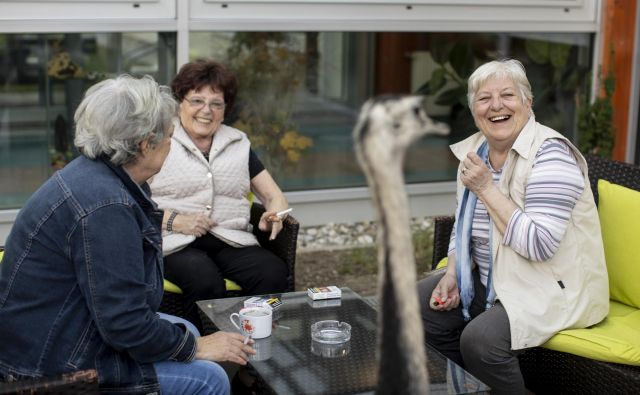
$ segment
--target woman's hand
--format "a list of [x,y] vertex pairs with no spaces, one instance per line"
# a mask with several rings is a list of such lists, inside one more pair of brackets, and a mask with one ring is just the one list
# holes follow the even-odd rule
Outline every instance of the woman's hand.
[[274,240],[279,233],[283,228],[283,221],[286,217],[286,215],[282,218],[277,217],[275,211],[265,211],[262,215],[259,224],[259,229],[264,232],[272,231],[271,232],[269,239]]
[[461,181],[470,191],[479,196],[484,190],[493,185],[493,181],[491,173],[488,167],[476,153],[470,151],[462,163],[463,167],[461,173]]
[[459,305],[460,299],[459,292],[455,275],[452,273],[446,272],[433,291],[429,303],[431,309],[439,311],[448,311],[454,309]]
[[279,218],[275,215],[277,211],[285,209],[289,206],[282,192],[269,173],[264,170],[251,179],[251,190],[265,207],[266,211],[261,217],[258,226],[261,231],[266,232],[271,232],[269,240],[274,240],[283,227],[282,221],[287,217]]
[[257,352],[250,346],[255,342],[250,339],[247,344],[244,343],[245,337],[238,333],[225,332],[220,331],[203,337],[196,338],[196,353],[195,358],[217,362],[222,362],[227,361],[236,363],[242,365],[246,365],[249,355],[253,355]]
[[178,214],[173,221],[173,231],[176,232],[200,237],[206,234],[215,224],[215,222],[205,214]]

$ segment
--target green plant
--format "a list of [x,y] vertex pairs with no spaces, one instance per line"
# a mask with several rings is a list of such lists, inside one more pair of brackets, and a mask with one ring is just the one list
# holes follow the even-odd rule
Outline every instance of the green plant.
[[435,104],[443,106],[450,106],[451,110],[448,119],[441,119],[451,126],[450,140],[456,141],[474,129],[474,122],[467,104],[467,79],[474,69],[485,57],[475,53],[468,41],[453,42],[446,40],[439,39],[434,36],[430,43],[431,56],[437,67],[433,70],[429,79],[417,89],[416,93],[434,97]]
[[527,77],[531,85],[534,96],[534,110],[538,121],[568,136],[572,136],[575,126],[575,94],[583,90],[585,78],[589,71],[589,67],[584,61],[588,51],[587,47],[572,43],[570,37],[564,40],[561,35],[552,39],[538,38],[538,35],[521,35],[509,36],[508,46],[498,51],[495,44],[501,40],[501,34],[480,34],[472,36],[434,35],[428,49],[435,67],[429,78],[416,92],[431,97],[435,104],[450,107],[448,116],[433,116],[440,121],[448,123],[451,127],[450,141],[458,141],[477,130],[467,103],[467,80],[475,68],[484,63],[493,59],[512,58],[520,60],[526,68]]
[[615,141],[615,129],[613,123],[613,112],[612,99],[615,88],[615,77],[610,70],[602,81],[601,71],[599,74],[598,79],[602,88],[602,93],[595,98],[593,102],[589,102],[588,97],[586,93],[581,97],[578,115],[578,129],[580,133],[578,144],[578,148],[584,153],[589,153],[598,155],[610,159]]

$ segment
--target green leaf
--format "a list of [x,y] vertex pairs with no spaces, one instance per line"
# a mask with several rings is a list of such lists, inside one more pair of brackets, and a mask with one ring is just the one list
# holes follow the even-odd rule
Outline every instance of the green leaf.
[[431,55],[435,62],[441,65],[445,65],[449,59],[449,55],[453,47],[453,43],[445,40],[439,40],[434,37],[431,41]]
[[557,43],[551,43],[549,46],[549,59],[554,67],[558,69],[565,67],[570,54],[571,46],[567,44]]
[[435,102],[439,105],[450,106],[455,104],[459,102],[459,97],[465,94],[464,88],[460,87],[455,88],[451,89],[445,91],[439,95]]
[[438,68],[433,71],[429,83],[431,93],[434,93],[441,89],[446,83],[446,72],[444,68]]
[[457,42],[454,46],[451,52],[450,57],[450,63],[453,69],[461,79],[466,80],[473,70],[474,65],[473,62],[473,57],[470,45],[468,42]]
[[539,64],[544,64],[548,62],[549,58],[549,42],[545,41],[535,40],[526,40],[525,45],[526,51],[531,60]]

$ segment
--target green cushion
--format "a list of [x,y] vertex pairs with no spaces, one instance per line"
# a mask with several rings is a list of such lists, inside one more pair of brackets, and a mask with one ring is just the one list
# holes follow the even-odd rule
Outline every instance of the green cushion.
[[631,365],[640,366],[640,309],[617,302],[611,301],[609,315],[600,323],[587,329],[574,329],[561,331],[542,346],[549,349],[570,353],[592,359]]
[[183,294],[182,290],[176,285],[166,279],[164,279],[164,287],[163,285],[164,291],[172,293],[181,294]]
[[[183,294],[183,292],[178,286],[171,282],[165,279],[164,280],[164,290],[167,292],[175,293],[179,294]],[[227,279],[225,279],[225,287],[227,291],[241,291],[242,289],[240,286],[231,280]]]
[[608,182],[602,179],[598,181],[599,204],[598,208],[601,225],[607,267],[609,279],[610,295],[611,299],[640,309],[640,244],[637,239],[640,232],[640,192]]

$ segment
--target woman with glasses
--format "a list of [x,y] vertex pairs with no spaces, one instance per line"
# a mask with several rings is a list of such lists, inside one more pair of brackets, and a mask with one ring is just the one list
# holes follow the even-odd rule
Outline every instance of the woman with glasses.
[[253,152],[246,134],[223,123],[225,116],[232,110],[237,92],[237,78],[224,66],[211,60],[200,60],[183,65],[171,84],[174,96],[179,101],[179,117],[176,121],[171,150],[161,170],[150,183],[154,199],[165,212],[163,220],[163,249],[165,265],[165,278],[181,288],[185,297],[185,315],[197,326],[201,326],[195,301],[224,297],[226,292],[224,278],[232,279],[248,294],[280,293],[286,289],[287,268],[284,262],[271,252],[260,247],[250,228],[250,202],[247,197],[251,191],[264,204],[266,211],[260,219],[259,228],[263,231],[270,231],[273,240],[282,229],[282,219],[275,216],[276,212],[286,209],[288,204],[281,190]]

